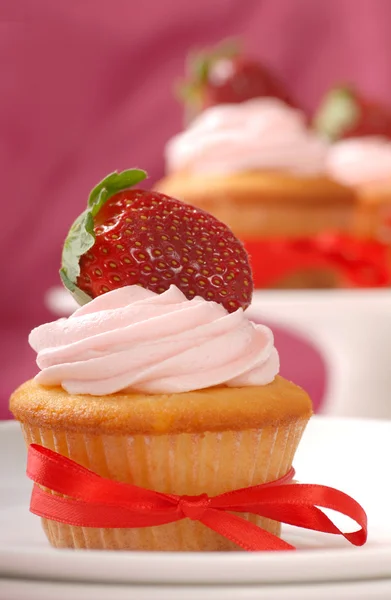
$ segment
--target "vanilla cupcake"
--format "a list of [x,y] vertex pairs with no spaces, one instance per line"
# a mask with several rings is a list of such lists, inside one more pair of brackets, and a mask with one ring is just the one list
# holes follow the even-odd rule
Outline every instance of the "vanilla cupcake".
[[[160,295],[137,286],[128,286],[105,294],[76,311],[71,317],[41,326],[31,332],[30,343],[37,352],[37,362],[41,370],[35,379],[24,384],[12,395],[10,408],[21,425],[27,445],[35,443],[56,451],[104,477],[166,493],[193,495],[205,493],[212,495],[277,479],[289,471],[297,447],[311,412],[311,402],[304,391],[279,376],[279,360],[270,328],[250,322],[240,308],[230,315],[221,305],[197,297],[190,301],[174,286]],[[43,518],[43,527],[51,544],[55,547],[178,551],[237,550],[237,546],[200,523],[187,519],[167,525],[134,529],[103,529],[76,527]],[[280,523],[247,514],[248,519],[276,535],[280,534]]]
[[[234,105],[220,105],[204,111],[187,130],[171,139],[166,146],[167,176],[157,184],[156,189],[209,211],[231,227],[234,232],[244,243],[256,240],[293,239],[316,235],[324,231],[344,232],[350,229],[355,194],[347,187],[333,180],[326,173],[328,144],[307,128],[304,115],[274,98],[260,98]],[[303,287],[338,285],[338,280],[306,270],[293,285]],[[257,265],[253,263],[257,281]]]
[[[290,471],[295,451],[312,410],[307,393],[279,376],[279,358],[270,328],[250,322],[244,312],[251,302],[253,287],[248,257],[241,243],[224,224],[203,211],[156,192],[130,188],[147,175],[138,169],[110,174],[91,191],[85,211],[74,221],[63,248],[61,278],[82,305],[71,317],[40,326],[31,333],[29,341],[36,353],[40,373],[13,393],[9,407],[20,422],[27,445],[35,443],[60,453],[106,478],[145,487],[158,492],[192,496],[206,493],[211,496],[235,489],[276,480]],[[53,547],[160,550],[235,550],[238,546],[200,523],[187,519],[156,527],[116,529],[85,528],[44,518],[42,524]],[[278,536],[280,523],[248,514],[246,518]]]
[[352,138],[336,142],[329,149],[327,165],[329,175],[342,184],[349,186],[355,191],[358,201],[353,227],[354,233],[362,237],[391,242],[391,140],[381,137],[364,137],[360,138]]

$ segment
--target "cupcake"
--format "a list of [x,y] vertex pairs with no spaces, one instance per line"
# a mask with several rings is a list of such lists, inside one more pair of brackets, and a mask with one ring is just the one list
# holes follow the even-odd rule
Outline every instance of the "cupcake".
[[[142,178],[141,171],[110,175],[92,192],[87,210],[77,219],[64,246],[61,275],[64,282],[82,305],[71,317],[40,326],[31,332],[29,342],[37,353],[38,375],[13,392],[9,406],[20,423],[27,444],[36,443],[55,451],[106,478],[145,487],[160,492],[184,495],[216,494],[277,479],[287,473],[312,409],[306,392],[279,376],[279,359],[270,328],[250,322],[244,311],[251,301],[252,284],[246,252],[227,227],[207,213],[157,193],[127,188]],[[43,519],[43,526],[50,543],[56,547],[109,549],[205,551],[239,549],[235,544],[190,518],[160,526],[130,529],[104,529],[80,527]],[[248,514],[246,518],[278,536],[280,523]]]
[[356,214],[353,225],[354,233],[362,237],[391,242],[391,140],[384,137],[362,137],[343,140],[337,142],[330,147],[328,158],[328,172],[335,180],[345,185],[349,185],[356,193],[358,201]]
[[[289,241],[314,236],[325,231],[347,232],[350,228],[355,194],[347,187],[331,179],[326,173],[328,144],[307,129],[304,114],[279,100],[271,98],[258,98],[234,105],[219,105],[204,111],[187,129],[170,140],[166,147],[167,175],[156,186],[157,190],[179,198],[211,213],[224,222],[250,247],[255,241],[269,245],[275,241]],[[302,271],[288,272],[285,280],[277,280],[271,276],[265,287],[333,287],[340,284],[338,275],[332,271],[306,268]],[[253,261],[255,283],[262,285],[262,266]]]
[[353,228],[354,232],[361,237],[390,241],[389,226],[391,202],[391,109],[377,101],[368,98],[352,86],[331,88],[322,101],[314,119],[314,128],[323,136],[333,142],[328,155],[328,174],[341,184],[349,186],[355,191],[358,201],[357,210]]

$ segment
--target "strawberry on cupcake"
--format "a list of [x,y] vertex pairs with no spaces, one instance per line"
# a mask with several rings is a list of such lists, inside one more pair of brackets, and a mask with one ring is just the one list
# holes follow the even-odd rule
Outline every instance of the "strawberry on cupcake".
[[186,113],[190,119],[208,108],[222,104],[240,103],[254,98],[271,97],[277,98],[289,105],[295,105],[290,93],[278,75],[261,61],[246,55],[241,51],[237,43],[231,40],[226,40],[211,49],[189,53],[186,65],[186,76],[179,87],[179,95],[185,106]]
[[72,226],[64,245],[61,277],[66,287],[83,303],[111,290],[130,285],[139,285],[154,292],[161,294],[174,284],[189,299],[199,296],[221,303],[229,312],[248,307],[251,301],[253,288],[251,270],[247,254],[242,245],[228,227],[206,212],[157,192],[130,188],[144,179],[147,174],[143,171],[136,169],[110,175],[97,185],[90,195],[87,208]]

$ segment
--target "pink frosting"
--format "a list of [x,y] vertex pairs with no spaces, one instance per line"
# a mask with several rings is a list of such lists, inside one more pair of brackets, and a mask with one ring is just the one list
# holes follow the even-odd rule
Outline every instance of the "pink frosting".
[[222,384],[229,386],[256,386],[271,383],[279,370],[279,358],[271,331],[268,327],[251,323],[240,308],[230,315],[222,305],[196,297],[190,301],[174,285],[161,296],[138,286],[129,286],[104,294],[80,308],[70,317],[39,326],[30,333],[29,343],[37,353],[37,363],[41,370],[36,377],[37,382],[44,385],[61,385],[68,393],[101,395],[130,390],[153,394],[185,392]]
[[258,169],[285,171],[305,175],[315,175],[325,172],[328,144],[307,128],[303,113],[288,106],[278,99],[270,98],[259,98],[238,104],[219,105],[206,110],[192,123],[188,129],[172,138],[166,145],[167,172],[187,171],[208,174],[231,173]]
[[360,185],[372,183],[379,183],[391,181],[391,141],[385,138],[379,137],[365,137],[361,138],[354,138],[340,141],[330,147],[327,164],[329,175],[344,184],[351,185]]

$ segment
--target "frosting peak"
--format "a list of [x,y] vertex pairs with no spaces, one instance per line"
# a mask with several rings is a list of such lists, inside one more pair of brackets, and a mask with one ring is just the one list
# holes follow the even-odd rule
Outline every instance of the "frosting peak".
[[61,385],[68,393],[101,395],[130,390],[148,393],[175,393],[195,390],[217,385],[238,386],[264,385],[272,381],[279,370],[279,359],[271,330],[267,327],[250,323],[241,308],[230,315],[223,306],[197,297],[190,301],[174,286],[160,295],[137,286],[128,286],[106,293],[80,308],[69,318],[42,325],[31,332],[28,343],[38,352],[37,363],[41,370],[35,380],[44,385]]
[[357,185],[386,182],[391,180],[391,141],[385,138],[379,137],[365,137],[361,138],[353,138],[344,140],[337,142],[330,147],[328,158],[328,169],[330,176],[344,184],[351,185]]
[[237,104],[217,105],[206,110],[191,124],[188,129],[172,138],[166,146],[166,160],[168,173],[184,170],[208,174],[222,174],[261,169],[283,171],[306,175],[313,175],[325,172],[328,144],[307,128],[303,113],[274,98],[258,98]]

